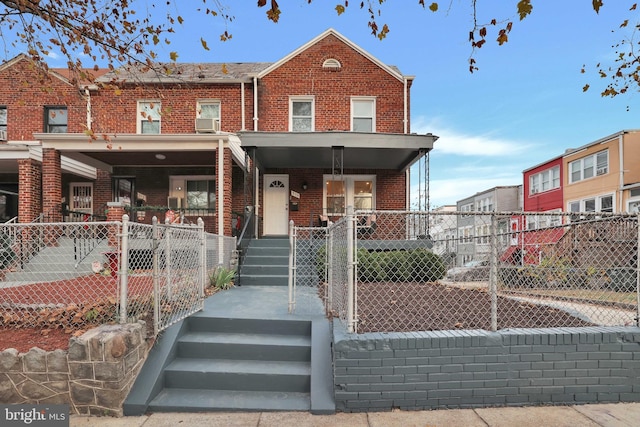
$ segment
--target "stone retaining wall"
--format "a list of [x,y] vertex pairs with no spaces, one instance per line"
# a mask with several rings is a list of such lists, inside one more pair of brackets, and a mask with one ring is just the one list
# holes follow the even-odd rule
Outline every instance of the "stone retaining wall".
[[70,338],[69,351],[57,350],[49,352],[34,347],[28,353],[19,353],[14,349],[8,349],[0,352],[0,404],[69,404],[71,414],[102,415],[122,416],[122,405],[148,353],[148,347],[144,322],[121,325],[103,325],[88,331],[81,336]]
[[396,408],[410,410],[551,404],[579,404],[613,402],[640,402],[640,327],[606,327],[537,329],[516,329],[493,332],[475,330],[390,333],[346,334],[338,321],[334,323],[334,361],[336,410],[344,412],[387,411]]

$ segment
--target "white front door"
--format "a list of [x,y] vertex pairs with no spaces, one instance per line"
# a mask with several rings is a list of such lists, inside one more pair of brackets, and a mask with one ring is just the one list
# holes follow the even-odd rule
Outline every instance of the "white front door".
[[289,179],[288,175],[264,175],[264,226],[263,235],[288,235],[288,185]]

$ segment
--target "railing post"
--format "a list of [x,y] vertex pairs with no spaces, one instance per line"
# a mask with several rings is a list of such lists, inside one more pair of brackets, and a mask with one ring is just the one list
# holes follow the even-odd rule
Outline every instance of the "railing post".
[[160,303],[159,280],[159,272],[160,268],[159,263],[159,233],[158,220],[157,216],[152,216],[152,237],[153,271],[153,310],[154,314],[153,318],[154,336],[157,336],[159,332],[160,312]]
[[128,294],[128,264],[129,228],[129,216],[125,214],[122,217],[122,223],[121,244],[120,265],[118,269],[118,272],[120,276],[120,323],[127,323],[127,308],[128,302],[127,298]]
[[356,333],[356,328],[355,309],[356,305],[355,298],[355,270],[354,251],[355,229],[355,219],[352,206],[348,206],[347,209],[347,288],[347,329],[349,333]]
[[491,304],[491,331],[497,331],[497,268],[498,260],[497,217],[496,213],[491,213],[490,245],[491,251],[490,256],[489,285],[489,289]]
[[288,311],[291,315],[295,308],[294,275],[295,266],[294,259],[295,248],[294,227],[294,221],[290,219],[289,226],[289,250],[288,273]]

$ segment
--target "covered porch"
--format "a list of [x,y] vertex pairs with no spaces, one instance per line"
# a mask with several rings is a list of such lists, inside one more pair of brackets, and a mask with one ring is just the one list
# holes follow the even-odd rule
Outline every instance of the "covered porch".
[[[43,212],[48,209],[60,213],[53,220],[63,220],[64,207],[73,212],[80,210],[91,214],[104,213],[108,202],[121,202],[126,208],[132,221],[149,223],[154,215],[162,222],[171,215],[175,220],[195,223],[198,217],[202,217],[207,231],[227,235],[232,235],[232,218],[236,209],[242,209],[243,189],[247,166],[246,154],[242,151],[238,137],[233,134],[219,132],[198,134],[119,134],[103,135],[95,139],[83,134],[36,134],[43,150],[42,175]],[[60,171],[60,157],[68,158],[95,170],[95,178],[71,181],[62,177]],[[236,208],[231,201],[235,199],[241,204]],[[62,204],[63,209],[54,209]]]
[[369,133],[340,131],[318,132],[246,132],[239,133],[243,148],[252,160],[253,187],[255,213],[260,220],[256,222],[256,235],[287,235],[290,219],[298,226],[322,226],[324,221],[334,221],[344,216],[347,206],[369,210],[405,210],[409,208],[410,198],[410,167],[432,149],[438,137],[434,135]]

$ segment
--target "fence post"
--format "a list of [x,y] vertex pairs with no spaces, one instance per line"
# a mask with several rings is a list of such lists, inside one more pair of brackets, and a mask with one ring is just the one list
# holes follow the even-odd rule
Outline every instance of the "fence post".
[[348,333],[356,333],[355,304],[356,306],[355,297],[355,263],[354,259],[355,219],[352,206],[348,206],[346,218],[347,220],[347,325]]
[[294,221],[290,219],[289,224],[289,246],[288,277],[288,313],[292,313],[295,308],[294,279],[294,272],[295,268],[294,263],[295,243],[294,234]]
[[326,302],[327,312],[330,312],[334,309],[333,304],[333,285],[332,281],[333,269],[334,262],[332,261],[333,251],[333,229],[329,228],[325,228],[325,264],[323,270],[325,277],[325,279],[327,294],[326,296],[327,300]]
[[497,280],[498,248],[497,229],[498,231],[497,222],[497,214],[493,213],[491,216],[490,246],[491,250],[490,256],[489,287],[491,306],[491,331],[497,331]]
[[636,228],[637,228],[636,254],[636,299],[637,297],[636,306],[636,326],[640,326],[640,211],[637,216]]
[[120,323],[127,323],[127,308],[128,302],[127,298],[128,294],[128,269],[129,265],[128,260],[129,232],[129,216],[125,213],[122,217],[122,221],[121,248],[121,256],[120,267],[117,269],[120,276]]
[[207,251],[206,244],[206,234],[204,228],[204,222],[202,218],[198,216],[197,223],[198,228],[200,243],[200,269],[201,283],[200,296],[202,300],[204,300],[205,294],[205,289],[207,285],[207,270],[206,255]]
[[159,332],[160,312],[159,272],[160,268],[159,263],[159,233],[158,220],[157,216],[152,216],[152,245],[153,277],[153,318],[154,336],[157,337]]

